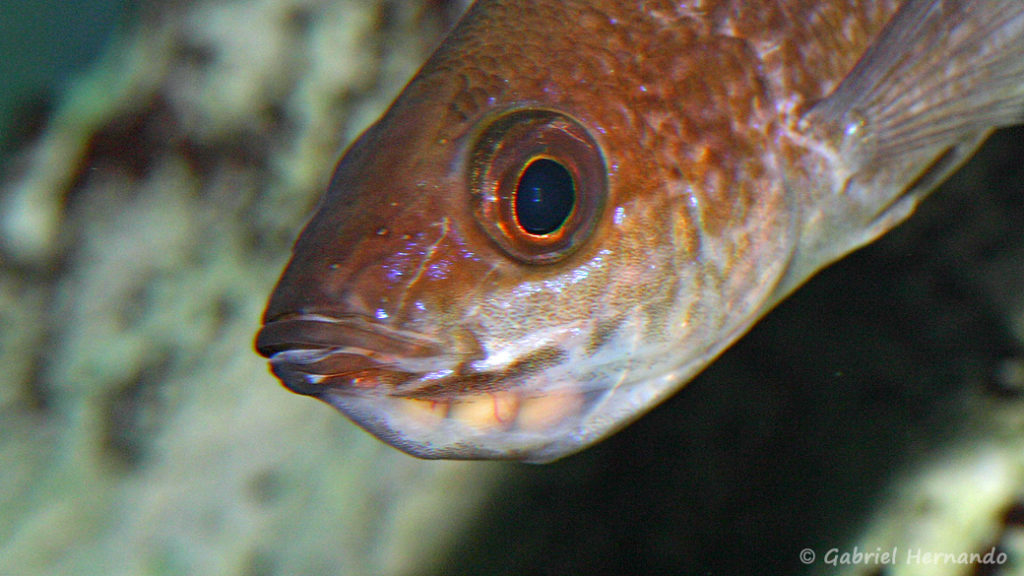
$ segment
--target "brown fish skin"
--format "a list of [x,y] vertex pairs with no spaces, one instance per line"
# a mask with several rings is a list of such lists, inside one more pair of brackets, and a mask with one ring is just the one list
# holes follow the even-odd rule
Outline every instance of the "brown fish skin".
[[[684,194],[669,191],[686,185],[700,190],[707,209],[701,220],[707,234],[717,235],[753,206],[777,195],[746,184],[780,168],[768,165],[761,152],[778,139],[779,123],[793,123],[773,109],[773,102],[788,101],[791,114],[826,94],[839,81],[894,10],[883,3],[764,2],[755,11],[745,2],[708,2],[701,12],[676,12],[676,2],[648,2],[640,12],[629,2],[533,2],[491,1],[477,4],[421,71],[384,118],[347,152],[316,215],[294,249],[305,258],[292,262],[266,310],[268,319],[303,308],[306,312],[373,316],[383,309],[394,326],[416,321],[412,302],[441,298],[485,275],[491,283],[520,283],[524,274],[550,277],[551,270],[506,262],[471,221],[462,158],[483,117],[505,109],[530,106],[559,109],[601,134],[616,205],[625,206],[636,196],[648,197],[663,189],[661,208],[683,213]],[[400,269],[416,269],[429,248],[435,270],[449,266],[444,279],[431,274],[416,283],[391,280]],[[442,213],[462,222],[441,243]],[[849,30],[846,45],[835,45],[835,34],[818,32],[820,28]],[[591,255],[602,243],[589,243]]]
[[[419,457],[550,460],[580,449],[623,426],[685,383],[817,268],[875,237],[908,213],[918,193],[890,218],[878,207],[865,208],[845,224],[846,201],[822,207],[829,194],[879,185],[891,196],[912,184],[945,149],[962,159],[984,133],[934,141],[870,176],[864,165],[841,155],[860,111],[814,107],[841,84],[897,11],[897,2],[681,2],[488,0],[477,2],[383,117],[346,152],[315,215],[296,242],[293,256],[268,304],[257,346],[287,387],[331,403],[380,438]],[[520,133],[542,142],[536,152],[568,164],[578,185],[576,214],[591,215],[576,228],[573,218],[547,244],[524,256],[508,246],[511,223],[502,221],[499,196],[484,173],[518,146],[504,143]],[[549,241],[527,237],[525,246]]]

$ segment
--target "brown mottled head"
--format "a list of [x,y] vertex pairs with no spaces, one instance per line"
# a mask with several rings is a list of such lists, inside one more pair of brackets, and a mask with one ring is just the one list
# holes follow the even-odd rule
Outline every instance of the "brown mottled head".
[[787,196],[773,151],[778,116],[752,45],[715,27],[717,12],[691,12],[677,2],[628,2],[495,0],[477,3],[383,117],[347,150],[317,211],[297,241],[293,257],[270,300],[256,345],[286,387],[327,401],[383,440],[420,457],[550,460],[572,452],[618,429],[679,387],[750,325],[782,274],[793,245]]

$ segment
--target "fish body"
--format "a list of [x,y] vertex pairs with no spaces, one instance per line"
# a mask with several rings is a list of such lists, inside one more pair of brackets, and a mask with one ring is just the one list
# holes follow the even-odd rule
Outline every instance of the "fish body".
[[389,109],[346,153],[270,299],[256,346],[288,389],[324,400],[385,441],[418,457],[516,459],[543,462],[572,453],[619,429],[680,388],[814,272],[885,232],[910,214],[917,202],[972,153],[994,127],[1017,123],[1024,112],[1024,2],[765,1],[479,0],[470,10]]

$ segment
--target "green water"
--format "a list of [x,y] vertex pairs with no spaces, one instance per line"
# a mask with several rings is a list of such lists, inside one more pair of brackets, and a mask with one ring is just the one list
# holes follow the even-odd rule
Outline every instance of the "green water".
[[0,115],[0,150],[6,149],[23,132],[20,125],[30,111],[58,97],[78,71],[88,66],[100,53],[130,12],[131,3],[126,0],[27,0],[21,1],[0,2]]

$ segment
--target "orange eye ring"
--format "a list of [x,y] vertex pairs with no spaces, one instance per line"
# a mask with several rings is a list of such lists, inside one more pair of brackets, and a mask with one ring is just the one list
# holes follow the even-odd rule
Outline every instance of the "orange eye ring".
[[482,132],[471,156],[469,178],[475,204],[474,211],[479,225],[510,256],[529,263],[552,263],[563,259],[585,242],[592,232],[602,212],[607,196],[607,178],[604,158],[598,145],[580,123],[561,113],[539,108],[509,112],[493,120]]

